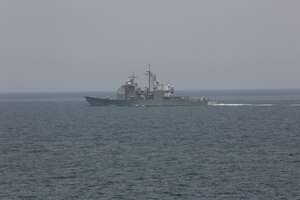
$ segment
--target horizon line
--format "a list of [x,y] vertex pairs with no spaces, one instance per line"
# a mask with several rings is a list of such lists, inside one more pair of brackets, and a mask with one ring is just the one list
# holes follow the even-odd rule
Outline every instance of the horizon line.
[[[262,88],[258,89],[180,89],[175,91],[175,92],[178,91],[182,92],[185,91],[281,91],[285,90],[287,91],[296,90],[300,90],[300,88]],[[114,90],[88,90],[82,91],[76,90],[78,91],[74,91],[68,90],[70,91],[0,91],[0,94],[4,94],[23,93],[83,93],[94,92],[117,92]]]

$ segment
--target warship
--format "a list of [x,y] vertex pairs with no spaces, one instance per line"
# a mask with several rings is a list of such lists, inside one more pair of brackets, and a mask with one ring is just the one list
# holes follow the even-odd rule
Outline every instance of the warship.
[[164,83],[159,81],[154,73],[151,72],[149,64],[149,68],[145,74],[148,78],[148,86],[144,88],[139,87],[135,80],[137,78],[133,73],[125,83],[118,89],[116,98],[106,97],[101,97],[85,96],[85,100],[86,99],[90,106],[152,106],[190,106],[207,105],[211,102],[206,98],[192,98],[188,96],[174,96],[174,88],[172,85]]

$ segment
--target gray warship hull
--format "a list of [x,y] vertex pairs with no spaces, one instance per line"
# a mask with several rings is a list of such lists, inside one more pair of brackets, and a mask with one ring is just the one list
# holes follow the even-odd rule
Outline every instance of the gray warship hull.
[[163,99],[156,100],[154,99],[144,99],[146,100],[139,99],[127,100],[109,99],[105,98],[97,97],[86,96],[85,98],[91,107],[92,106],[200,106],[207,105],[209,104],[209,100],[205,99],[191,99],[187,97],[183,97]]
[[90,106],[125,106],[196,106],[207,105],[211,102],[205,98],[200,98],[196,99],[185,96],[173,96],[174,92],[174,88],[172,85],[161,82],[157,79],[156,75],[151,72],[149,64],[149,70],[144,74],[148,76],[148,87],[143,88],[139,87],[135,80],[136,76],[134,76],[134,72],[130,77],[129,81],[127,81],[119,88],[117,92],[116,99],[104,98],[99,97],[85,96],[85,98]]

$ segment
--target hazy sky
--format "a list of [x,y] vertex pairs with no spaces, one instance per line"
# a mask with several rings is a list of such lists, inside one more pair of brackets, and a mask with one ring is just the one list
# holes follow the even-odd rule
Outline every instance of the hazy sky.
[[116,90],[134,70],[141,85],[146,84],[144,73],[149,62],[160,80],[170,81],[178,90],[187,89],[247,89],[300,88],[300,0],[294,0],[25,0],[0,0],[0,92],[33,91],[98,91]]

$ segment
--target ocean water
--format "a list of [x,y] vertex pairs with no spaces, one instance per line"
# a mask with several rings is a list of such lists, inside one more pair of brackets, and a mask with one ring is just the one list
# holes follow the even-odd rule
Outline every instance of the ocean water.
[[190,107],[186,106],[170,107],[89,107],[82,97],[87,93],[48,93],[0,94],[0,199],[148,199],[300,199],[300,90],[267,90],[265,91],[182,91],[178,94],[196,96],[207,96],[217,101],[214,105]]

